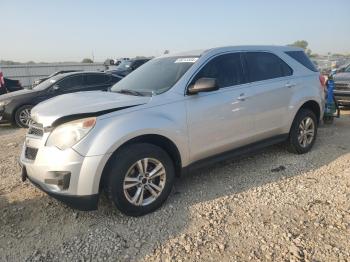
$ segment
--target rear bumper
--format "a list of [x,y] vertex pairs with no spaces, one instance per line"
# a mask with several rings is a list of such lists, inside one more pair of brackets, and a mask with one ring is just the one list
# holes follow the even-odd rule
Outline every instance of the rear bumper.
[[40,182],[35,181],[29,177],[28,176],[25,167],[22,167],[22,180],[28,179],[31,183],[41,190],[46,193],[50,196],[77,210],[86,211],[96,210],[98,206],[98,204],[99,194],[87,195],[82,196],[72,195],[68,195],[58,194],[48,190],[46,190],[44,186],[40,184]]

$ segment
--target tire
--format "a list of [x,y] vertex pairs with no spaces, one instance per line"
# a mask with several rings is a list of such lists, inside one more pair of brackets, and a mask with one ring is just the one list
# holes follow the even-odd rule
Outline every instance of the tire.
[[[170,157],[164,150],[157,146],[145,143],[132,144],[123,148],[114,155],[111,163],[107,171],[105,183],[104,187],[108,197],[121,212],[130,216],[141,216],[151,212],[157,209],[165,202],[169,195],[173,186],[175,175],[174,165]],[[136,203],[131,201],[135,198],[138,190],[142,191],[143,198],[136,198]],[[161,167],[155,174],[160,176],[151,179],[152,171],[156,169],[155,167]],[[139,171],[146,165],[148,170],[145,172]],[[157,191],[152,185],[157,185]],[[138,164],[143,164],[141,169]],[[158,192],[159,188],[163,189]],[[146,157],[149,161],[145,161]],[[158,175],[164,173],[165,175]],[[127,190],[125,188],[130,186]],[[134,181],[138,179],[138,182]],[[137,183],[138,185],[134,186]]]
[[[28,127],[30,120],[30,112],[33,106],[29,105],[24,105],[20,107],[15,111],[14,122],[14,123],[17,127],[26,128]],[[29,116],[28,114],[29,112]]]
[[[310,151],[316,139],[317,133],[317,120],[315,114],[311,110],[307,109],[300,109],[295,117],[290,130],[289,137],[287,143],[287,147],[288,151],[297,154],[302,154],[306,153]],[[309,126],[311,131],[313,129],[313,135],[311,140],[311,132],[302,131],[302,121],[304,124],[304,126],[310,125],[310,122],[304,122],[306,121],[312,121],[313,127]],[[305,140],[305,135],[306,133],[306,143]],[[302,141],[300,142],[299,137]]]

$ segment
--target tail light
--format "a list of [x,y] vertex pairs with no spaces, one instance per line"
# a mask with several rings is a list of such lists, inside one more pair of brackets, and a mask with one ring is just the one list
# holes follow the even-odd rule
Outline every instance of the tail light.
[[319,79],[320,82],[323,87],[327,87],[326,86],[327,79],[326,76],[320,74]]

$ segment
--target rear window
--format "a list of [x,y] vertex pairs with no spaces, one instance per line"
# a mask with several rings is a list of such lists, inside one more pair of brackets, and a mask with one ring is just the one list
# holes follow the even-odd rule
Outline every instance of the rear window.
[[304,66],[310,70],[316,72],[318,72],[317,68],[315,66],[303,51],[287,51],[285,53]]

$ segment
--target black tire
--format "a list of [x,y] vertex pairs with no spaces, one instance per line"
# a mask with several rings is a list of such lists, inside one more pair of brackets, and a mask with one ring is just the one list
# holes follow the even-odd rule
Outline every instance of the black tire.
[[[297,154],[302,154],[306,153],[310,151],[316,139],[317,135],[317,119],[315,115],[311,110],[307,109],[300,109],[295,117],[290,130],[289,137],[287,143],[287,147],[288,151]],[[307,118],[311,118],[313,122],[314,128],[314,135],[312,141],[305,146],[302,146],[300,142],[298,141],[298,137],[300,133],[300,128],[301,122]]]
[[28,127],[28,124],[26,124],[23,122],[23,118],[21,116],[26,110],[30,110],[28,111],[30,112],[33,106],[31,105],[24,105],[20,107],[15,111],[14,119],[14,123],[17,127],[26,128]]
[[[159,208],[167,199],[172,189],[174,181],[175,175],[174,165],[173,162],[167,153],[159,147],[151,144],[143,143],[138,144],[133,144],[123,147],[114,155],[106,174],[105,184],[104,187],[108,197],[122,213],[131,216],[141,216],[151,212]],[[138,161],[145,158],[155,159],[163,165],[166,175],[165,183],[162,191],[154,201],[144,206],[138,206],[133,204],[129,201],[124,193],[124,187],[123,189],[124,180],[130,168]]]

